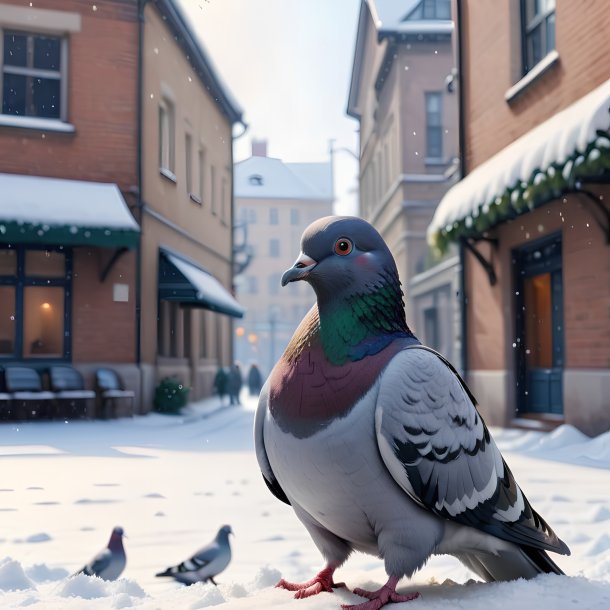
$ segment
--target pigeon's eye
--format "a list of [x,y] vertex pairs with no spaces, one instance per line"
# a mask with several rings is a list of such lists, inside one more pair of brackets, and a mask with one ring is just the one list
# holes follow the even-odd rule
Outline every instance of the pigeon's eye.
[[349,239],[345,238],[340,238],[335,242],[334,249],[335,253],[342,256],[346,256],[351,252],[353,248],[353,244]]

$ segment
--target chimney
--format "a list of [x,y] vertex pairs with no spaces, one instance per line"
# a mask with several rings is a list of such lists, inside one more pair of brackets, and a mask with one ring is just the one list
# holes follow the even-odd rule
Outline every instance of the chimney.
[[252,156],[267,157],[267,140],[260,140],[252,139]]

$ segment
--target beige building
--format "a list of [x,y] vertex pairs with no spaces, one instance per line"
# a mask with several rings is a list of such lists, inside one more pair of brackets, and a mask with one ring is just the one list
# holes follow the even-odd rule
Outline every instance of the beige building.
[[444,196],[430,228],[430,242],[441,251],[458,242],[462,246],[464,273],[464,314],[467,378],[489,423],[549,427],[565,422],[593,435],[610,429],[610,212],[608,208],[610,169],[610,40],[607,35],[609,14],[606,3],[510,1],[470,2],[456,1],[460,63],[461,114],[464,127],[462,145],[465,177]]
[[142,51],[142,183],[140,216],[142,235],[141,258],[141,317],[140,356],[146,402],[157,381],[167,375],[174,375],[191,388],[191,400],[211,394],[216,369],[232,362],[231,317],[241,317],[243,310],[232,297],[232,227],[233,223],[232,186],[232,126],[241,120],[241,111],[211,66],[203,48],[196,40],[175,1],[158,1],[145,4]]
[[247,311],[243,320],[235,329],[235,357],[246,369],[254,361],[266,377],[285,348],[298,324],[315,301],[315,295],[307,283],[295,282],[282,288],[280,283],[282,274],[296,258],[300,250],[300,239],[305,227],[318,218],[332,214],[333,193],[331,163],[286,163],[266,155],[266,142],[253,142],[253,156],[235,165],[235,198],[237,227],[241,235],[245,234],[251,257],[249,264],[235,280],[238,300]]
[[360,214],[378,229],[395,257],[406,297],[407,320],[420,339],[441,351],[459,366],[459,314],[457,257],[445,263],[438,274],[429,268],[437,261],[431,260],[426,242],[426,230],[438,203],[453,181],[456,173],[458,115],[456,98],[451,81],[454,67],[452,36],[454,30],[449,0],[393,2],[389,0],[361,0],[347,113],[360,122]]

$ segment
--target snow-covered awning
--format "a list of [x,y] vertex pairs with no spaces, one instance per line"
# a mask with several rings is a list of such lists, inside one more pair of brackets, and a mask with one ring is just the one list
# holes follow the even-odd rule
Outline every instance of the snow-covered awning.
[[241,306],[227,290],[211,273],[176,253],[162,246],[160,250],[159,281],[159,299],[174,301],[187,305],[204,308],[231,316],[241,318],[246,311]]
[[428,243],[444,252],[450,242],[465,237],[480,235],[495,225],[573,190],[578,181],[585,178],[594,178],[610,171],[610,79],[585,96],[525,134],[476,168],[447,192],[439,204],[428,230]]
[[116,184],[81,181],[14,174],[0,174],[0,243],[30,243],[54,245],[86,245],[102,247],[134,247],[138,244],[140,229],[130,212]]

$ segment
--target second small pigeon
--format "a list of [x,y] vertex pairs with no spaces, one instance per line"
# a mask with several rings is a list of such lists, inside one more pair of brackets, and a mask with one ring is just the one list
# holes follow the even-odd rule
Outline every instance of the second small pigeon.
[[112,532],[107,546],[94,556],[95,557],[80,570],[77,574],[82,573],[91,576],[96,576],[109,581],[116,580],[122,573],[126,565],[126,556],[122,540],[124,536],[124,532],[122,527],[115,527]]
[[231,550],[228,536],[233,533],[230,525],[224,525],[219,530],[214,540],[199,550],[190,558],[177,565],[168,568],[163,572],[157,573],[156,577],[172,577],[179,582],[189,585],[199,582],[211,581],[216,586],[214,578],[227,567],[231,559]]

